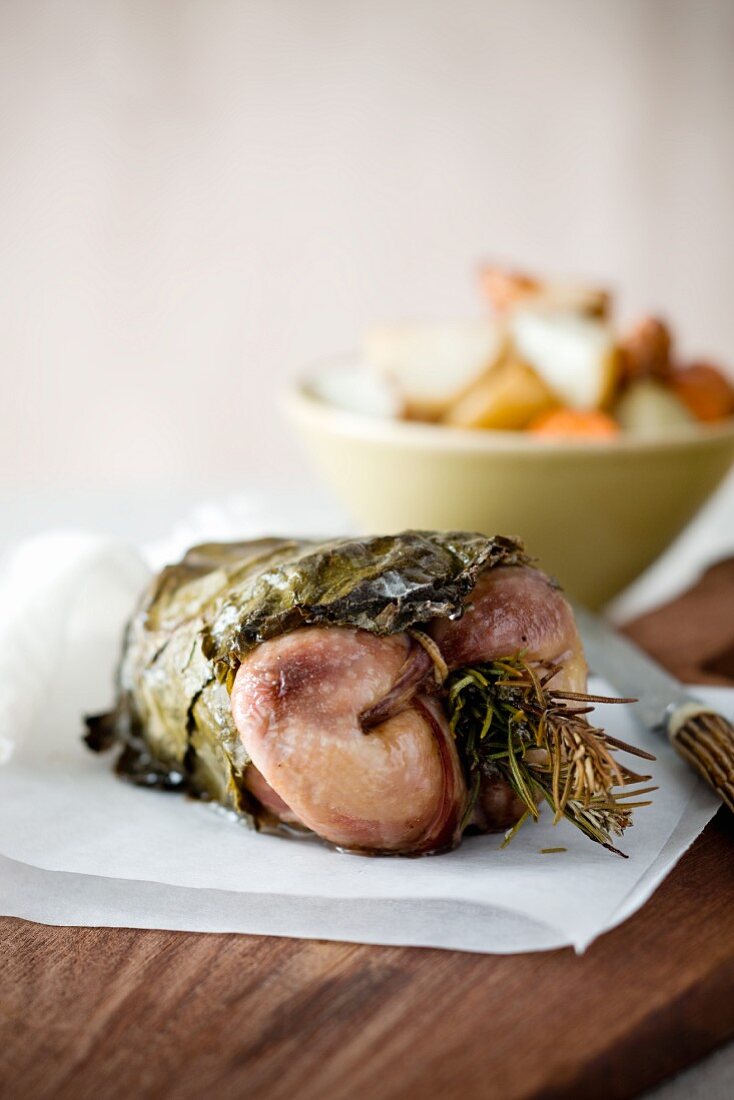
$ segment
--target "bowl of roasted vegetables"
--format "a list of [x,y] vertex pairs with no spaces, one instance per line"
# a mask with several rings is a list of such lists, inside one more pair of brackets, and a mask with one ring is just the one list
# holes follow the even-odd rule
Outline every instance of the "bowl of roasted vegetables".
[[362,528],[394,531],[407,527],[515,532],[533,546],[543,566],[558,577],[571,594],[596,608],[618,594],[665,550],[717,488],[734,461],[734,386],[724,370],[708,361],[682,359],[668,323],[650,315],[630,326],[615,325],[610,293],[587,285],[550,283],[491,265],[481,269],[481,288],[491,308],[475,320],[378,326],[366,334],[361,351],[313,366],[286,391],[286,408],[323,476]]

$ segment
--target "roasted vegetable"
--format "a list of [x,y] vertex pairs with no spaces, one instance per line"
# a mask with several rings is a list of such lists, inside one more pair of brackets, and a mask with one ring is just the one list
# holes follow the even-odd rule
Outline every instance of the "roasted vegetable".
[[651,438],[662,437],[675,429],[695,422],[695,418],[671,388],[652,378],[643,377],[630,383],[623,392],[615,408],[615,415],[622,429],[640,437]]
[[705,362],[695,362],[675,372],[672,379],[674,392],[698,420],[706,422],[724,419],[734,413],[734,386],[719,368]]
[[[533,735],[534,721],[551,729],[568,699],[583,699],[586,669],[572,614],[558,588],[530,564],[517,540],[463,533],[406,532],[400,535],[319,543],[281,539],[197,547],[154,579],[129,625],[118,677],[118,700],[113,713],[88,720],[87,743],[96,750],[121,745],[117,771],[134,782],[187,791],[219,801],[262,827],[309,829],[335,845],[363,852],[422,854],[454,847],[468,823],[483,830],[505,826],[504,818],[489,808],[504,789],[504,813],[515,802],[514,820],[528,809],[528,798],[546,797],[560,814],[588,799],[614,807],[613,786],[637,778],[610,759],[604,737],[589,726],[587,744],[575,740],[573,783],[568,744],[560,737],[542,742]],[[481,733],[457,718],[457,700],[463,705],[462,670],[471,666],[497,696],[498,715],[506,703],[504,685],[482,671],[486,662],[517,660],[538,689],[511,758],[537,771],[519,782],[522,772],[499,761],[490,768],[470,746]],[[611,813],[592,836],[605,842],[628,823],[628,815]]]
[[608,291],[585,284],[542,280],[535,276],[495,264],[483,264],[479,273],[481,290],[496,312],[500,314],[507,313],[519,306],[531,304],[589,317],[606,318],[611,310],[611,297]]
[[616,437],[619,433],[619,424],[607,414],[598,410],[581,410],[564,407],[540,415],[528,425],[528,430],[535,436],[554,439],[568,439],[598,441],[605,441]]
[[556,396],[560,404],[582,410],[594,410],[604,407],[609,401],[615,389],[618,373],[618,356],[611,327],[599,319],[551,309],[523,308],[516,311],[511,320],[510,328],[517,354],[534,369]]
[[510,430],[523,428],[534,418],[557,404],[554,394],[532,368],[517,359],[509,357],[498,363],[480,379],[450,407],[443,419],[445,423],[459,427]]
[[673,342],[671,331],[665,322],[656,317],[645,317],[638,321],[619,343],[621,380],[625,383],[643,379],[655,379],[661,382],[667,382],[671,375]]
[[439,418],[456,399],[502,357],[505,341],[504,329],[489,320],[384,326],[369,331],[364,342],[364,360],[378,378],[391,384],[404,399],[406,415],[411,418],[433,420]]

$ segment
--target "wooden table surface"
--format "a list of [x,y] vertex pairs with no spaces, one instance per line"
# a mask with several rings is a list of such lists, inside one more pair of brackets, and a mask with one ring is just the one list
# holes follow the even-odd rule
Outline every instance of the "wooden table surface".
[[[13,919],[0,919],[0,1096],[5,1100],[216,1097],[279,1100],[440,1097],[450,1100],[632,1096],[697,1059],[734,1034],[734,818],[722,810],[642,911],[576,958],[570,949],[516,956],[486,956],[426,949],[392,948],[263,937],[117,929],[53,928]],[[631,625],[630,633],[674,670],[690,679],[726,683],[734,678],[734,561],[716,566],[689,595]]]

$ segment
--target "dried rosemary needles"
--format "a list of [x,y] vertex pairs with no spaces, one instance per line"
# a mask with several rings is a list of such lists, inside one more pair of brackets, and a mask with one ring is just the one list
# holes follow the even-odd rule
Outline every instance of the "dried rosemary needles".
[[651,778],[631,771],[613,757],[615,748],[651,761],[654,757],[591,726],[584,716],[594,709],[592,704],[630,701],[555,690],[548,684],[559,669],[551,668],[541,676],[519,655],[452,672],[445,684],[450,723],[466,765],[470,784],[470,799],[465,821],[469,820],[477,799],[482,776],[506,778],[526,809],[507,837],[508,841],[529,817],[538,818],[538,805],[545,799],[554,812],[554,824],[564,816],[594,841],[623,856],[610,842],[631,824],[633,808],[650,804],[650,800],[639,800],[655,787],[630,788]]

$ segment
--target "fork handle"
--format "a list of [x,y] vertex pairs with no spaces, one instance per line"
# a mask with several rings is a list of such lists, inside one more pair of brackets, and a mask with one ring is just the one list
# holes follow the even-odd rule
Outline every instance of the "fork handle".
[[693,701],[688,701],[673,708],[667,717],[667,731],[671,743],[676,750],[701,776],[721,799],[728,808],[734,812],[734,726],[726,718],[700,703]]

